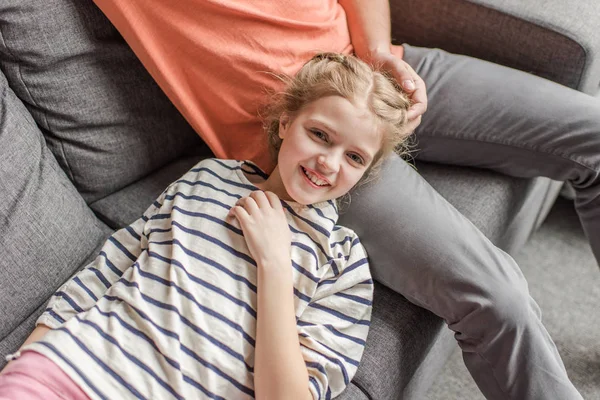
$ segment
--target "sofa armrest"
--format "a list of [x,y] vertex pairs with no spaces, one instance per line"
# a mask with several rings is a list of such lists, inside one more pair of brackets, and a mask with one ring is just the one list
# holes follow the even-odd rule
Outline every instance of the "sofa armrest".
[[576,2],[566,2],[560,0],[456,0],[390,0],[393,43],[406,43],[417,46],[441,48],[450,52],[468,55],[501,64],[535,74],[589,94],[596,94],[600,88],[600,14],[597,9],[597,0],[580,0]]

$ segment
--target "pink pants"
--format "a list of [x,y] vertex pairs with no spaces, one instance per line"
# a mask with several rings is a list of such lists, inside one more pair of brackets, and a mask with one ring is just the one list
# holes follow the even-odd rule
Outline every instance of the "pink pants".
[[9,364],[0,376],[0,400],[90,400],[88,396],[82,391],[76,383],[72,380],[52,361],[39,353],[32,351],[24,351],[21,356]]

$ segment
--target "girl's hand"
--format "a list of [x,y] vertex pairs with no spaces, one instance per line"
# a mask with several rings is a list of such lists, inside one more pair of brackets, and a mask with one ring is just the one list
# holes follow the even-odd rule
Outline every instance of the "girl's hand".
[[257,263],[259,267],[268,267],[279,268],[290,265],[291,234],[284,211],[278,196],[271,192],[254,191],[247,197],[241,198],[230,210],[229,215],[237,218],[244,233],[245,239],[252,256]]
[[369,54],[369,61],[375,66],[391,74],[409,96],[413,103],[408,112],[408,131],[411,132],[415,130],[421,122],[421,118],[427,109],[427,96],[426,87],[424,82],[409,64],[402,60],[403,50],[401,46],[391,45],[391,51],[383,50],[376,51]]

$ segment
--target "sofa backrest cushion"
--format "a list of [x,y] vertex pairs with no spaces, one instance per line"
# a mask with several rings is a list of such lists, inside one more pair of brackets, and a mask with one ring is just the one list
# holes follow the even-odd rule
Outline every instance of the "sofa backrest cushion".
[[110,230],[97,219],[67,177],[46,145],[43,135],[23,104],[9,87],[4,75],[0,73],[0,287],[0,342],[14,329],[33,312],[66,280],[109,234]]
[[113,26],[90,0],[3,0],[0,4],[0,67],[5,74],[10,86],[27,107],[43,133],[58,162],[88,203],[103,197],[135,181],[202,143],[199,138],[155,83]]

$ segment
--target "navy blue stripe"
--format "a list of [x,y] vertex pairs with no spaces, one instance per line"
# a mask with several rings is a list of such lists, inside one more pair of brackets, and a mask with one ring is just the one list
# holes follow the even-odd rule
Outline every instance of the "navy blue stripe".
[[289,206],[286,202],[282,201],[282,205],[288,210],[288,212],[306,223],[310,226],[317,231],[321,233],[328,238],[330,237],[330,232],[321,226],[310,220],[306,218],[301,216],[294,211],[291,206]]
[[[63,331],[68,334],[75,343],[91,358],[114,379],[122,385],[128,390],[135,396],[139,399],[145,399],[132,385],[127,382],[118,374],[114,371],[100,359],[95,355],[74,335],[66,328],[64,326],[56,329]],[[78,317],[77,319],[81,321]]]
[[[152,242],[152,244],[163,245],[169,245],[173,244],[176,245],[184,251],[187,255],[211,266],[223,272],[233,278],[233,279],[243,283],[254,292],[257,293],[257,288],[254,284],[244,277],[236,274],[232,272],[221,264],[198,253],[196,253],[188,249],[179,242],[175,240],[176,241],[158,242]],[[159,255],[153,252],[149,252],[149,256],[150,255],[154,257]]]
[[164,228],[166,229],[160,228],[153,228],[155,229],[151,229],[148,233],[150,235],[154,233],[166,233],[172,231],[172,228]]
[[[347,373],[346,369],[343,364],[340,360],[329,356],[321,352],[306,346],[301,343],[301,346],[308,350],[317,354],[323,357],[339,367],[343,375],[345,384],[348,385],[349,383],[349,377]],[[302,333],[299,333],[299,335],[306,338],[310,338],[310,336],[306,334]],[[322,343],[318,342],[320,345],[324,345]],[[326,347],[328,346],[323,346]]]
[[350,236],[346,236],[342,241],[336,242],[330,244],[330,247],[333,248],[337,245],[342,245],[346,242],[352,240],[352,237]]
[[[353,359],[349,357],[345,354],[340,352],[321,342],[317,342],[322,346],[324,347],[328,350],[333,353],[338,357],[344,360],[348,363],[357,367],[359,366],[359,361]],[[301,336],[305,337],[309,337],[310,336],[304,333],[300,333]]]
[[104,274],[102,274],[102,272],[95,267],[88,267],[88,270],[92,271],[104,285],[107,289],[109,288],[111,284],[104,276]]
[[219,206],[225,209],[229,210],[230,206],[224,203],[214,199],[200,196],[196,195],[187,195],[180,192],[176,192],[174,195],[169,195],[165,197],[170,200],[171,200],[175,198],[176,197],[180,197],[186,200],[190,200],[197,201],[203,203],[211,203]]
[[[253,258],[246,254],[237,250],[234,248],[211,236],[197,230],[192,229],[184,226],[176,221],[172,221],[172,226],[175,226],[184,232],[194,236],[199,237],[218,246],[232,255],[247,262],[252,265],[256,267],[256,263]],[[173,239],[173,243],[177,242],[177,239]]]
[[318,270],[320,265],[319,264],[318,258],[314,251],[311,248],[304,244],[299,242],[291,242],[291,244],[305,251],[310,254],[313,258],[315,262],[316,269]]
[[54,294],[57,296],[59,296],[63,298],[76,312],[80,313],[84,312],[83,308],[82,308],[67,294],[62,291],[59,291]]
[[105,263],[108,268],[116,275],[120,277],[121,276],[123,272],[112,263],[108,257],[108,255],[103,251],[102,251],[98,254],[101,256],[105,259]]
[[209,183],[201,181],[197,181],[193,182],[187,180],[181,179],[177,181],[178,185],[179,183],[186,184],[190,186],[203,186],[225,194],[228,196],[233,197],[237,199],[239,199],[243,196],[229,192],[226,190],[217,187]]
[[88,320],[85,320],[77,316],[75,317],[80,323],[85,324],[93,328],[107,341],[119,349],[122,354],[130,361],[142,369],[158,382],[161,386],[175,397],[180,400],[184,400],[184,397],[180,395],[166,382],[159,376],[147,365],[132,354],[127,351],[119,344],[117,340],[110,335],[106,333],[96,324]]
[[335,261],[333,259],[326,263],[330,265],[334,275],[336,278],[339,274],[339,270]]
[[47,313],[52,317],[57,320],[61,324],[65,322],[65,320],[51,308],[48,308],[44,311]]
[[343,275],[352,271],[363,265],[367,264],[368,263],[368,259],[366,258],[362,258],[344,269],[342,273],[342,275]]
[[337,281],[338,277],[331,279],[323,280],[318,283],[318,285],[319,287],[323,285],[335,284]]
[[88,377],[84,374],[68,359],[53,345],[49,343],[42,340],[38,342],[40,344],[48,348],[53,352],[73,369],[83,380],[96,394],[96,395],[102,399],[108,399],[92,382]]
[[177,206],[173,206],[173,210],[176,210],[181,213],[188,216],[197,217],[209,220],[214,222],[228,229],[241,236],[243,236],[243,231],[226,222],[222,218],[217,218],[208,214],[204,213],[188,211]]
[[[227,325],[239,332],[246,341],[254,347],[255,347],[255,341],[250,335],[246,333],[240,325],[233,322],[228,319],[219,313],[204,306],[197,302],[194,297],[190,294],[182,290],[182,294],[195,304],[198,308],[207,314],[212,316],[217,319],[221,320],[223,322]],[[150,297],[141,292],[141,289],[138,284],[134,282],[130,282],[122,278],[118,281],[125,285],[130,287],[134,287],[138,288],[142,297],[152,304],[160,304],[166,306],[170,306]]]
[[330,387],[328,386],[327,388],[325,400],[331,400],[332,396],[331,398],[332,395]]
[[320,400],[322,396],[321,395],[320,387],[319,387],[318,383],[314,377],[309,375],[309,382],[315,387],[315,391],[319,397],[316,398]]
[[292,264],[293,267],[299,272],[306,276],[313,281],[313,282],[318,283],[320,279],[312,274],[304,268],[302,267],[293,260],[291,260]]
[[[181,322],[198,334],[206,339],[214,345],[230,355],[244,364],[247,371],[253,374],[253,368],[245,362],[244,356],[236,352],[225,344],[217,340],[195,325],[181,314],[178,309],[172,306],[170,307],[162,306],[159,301],[150,302],[145,299],[143,300],[158,307],[170,311],[175,312],[179,318]],[[167,336],[175,338],[180,341],[179,335],[173,332],[161,327],[152,320],[146,313],[130,304],[127,305],[132,309],[142,318],[154,326],[154,327]],[[118,297],[107,295],[103,298],[109,301],[126,301]],[[196,359],[197,355],[190,350],[189,355]],[[140,292],[138,287],[138,292]]]
[[339,318],[356,324],[370,326],[370,321],[366,320],[360,320],[353,317],[347,315],[339,311],[322,305],[317,303],[310,303],[309,306],[323,311],[335,316]]
[[[105,312],[99,309],[98,306],[94,306],[100,314],[108,318],[113,317],[126,329],[132,333],[145,341],[173,367],[179,371],[183,377],[185,381],[197,388],[207,395],[213,397],[217,395],[211,392],[199,383],[188,376],[181,370],[180,362],[172,359],[160,351],[154,340],[143,332],[134,327],[125,321],[115,312]],[[240,383],[236,380],[219,369],[219,368],[196,355],[198,362],[206,368],[211,370],[218,375],[229,382],[241,391],[252,396],[254,391]],[[180,348],[182,351],[185,346],[179,341]],[[189,348],[188,350],[195,355]]]
[[320,208],[316,207],[313,205],[309,205],[309,209],[310,208],[316,211],[317,214],[322,218],[328,221],[333,225],[335,225],[336,221],[336,220],[333,219],[326,216]]
[[333,200],[328,200],[328,202],[334,209],[337,215],[338,213],[339,215],[339,211],[337,205],[337,201],[334,202]]
[[364,346],[366,345],[366,341],[360,338],[357,338],[353,336],[343,333],[336,329],[333,325],[329,324],[318,325],[316,324],[300,320],[297,320],[297,325],[301,326],[305,326],[324,327],[330,331],[335,335],[349,340],[358,344]]
[[269,175],[267,174],[258,167],[254,165],[251,163],[245,161],[241,164],[244,166],[247,166],[251,168],[254,172],[266,180],[267,178],[268,180]]
[[368,306],[372,306],[372,301],[368,299],[362,298],[362,297],[341,292],[336,292],[338,293],[334,293],[334,295],[348,299]]
[[328,375],[324,367],[319,363],[310,361],[306,361],[305,364],[307,368],[310,368],[315,369],[321,373],[322,374],[326,376]]
[[288,225],[292,233],[299,234],[307,237],[322,253],[329,261],[331,258],[328,253],[321,245],[320,243],[316,241],[308,234],[295,228],[291,225]]
[[107,239],[111,242],[129,258],[133,261],[135,261],[137,257],[135,256],[126,249],[121,243],[112,236],[111,236]]
[[[191,280],[207,288],[231,301],[233,303],[245,309],[252,317],[257,318],[257,313],[250,305],[243,301],[238,299],[221,289],[209,283],[191,275],[188,272],[183,266],[183,265],[175,260],[170,260],[160,256],[158,257],[162,257],[162,261],[169,263],[169,260],[173,264],[181,268],[188,277]],[[184,290],[173,282],[141,269],[138,263],[134,264],[134,266],[138,270],[140,275],[147,278],[163,284],[164,286],[173,287],[180,293],[187,293],[192,297],[191,293]]]
[[300,299],[308,303],[310,302],[311,298],[308,296],[302,293],[294,287],[293,291],[296,296]]
[[246,189],[252,191],[256,190],[256,187],[252,185],[249,185],[234,181],[223,178],[215,172],[208,168],[202,167],[197,167],[199,168],[194,168],[190,171],[193,172],[206,172],[223,182],[232,186],[233,186]]
[[374,283],[375,282],[371,279],[368,279],[364,281],[358,283],[358,285],[364,284],[373,285]]
[[129,225],[130,226],[126,226],[124,229],[128,231],[132,237],[138,241],[141,241],[141,238],[139,234]]
[[75,276],[73,280],[95,301],[96,301],[97,303],[98,299],[92,291],[86,286],[83,283],[78,276]]

